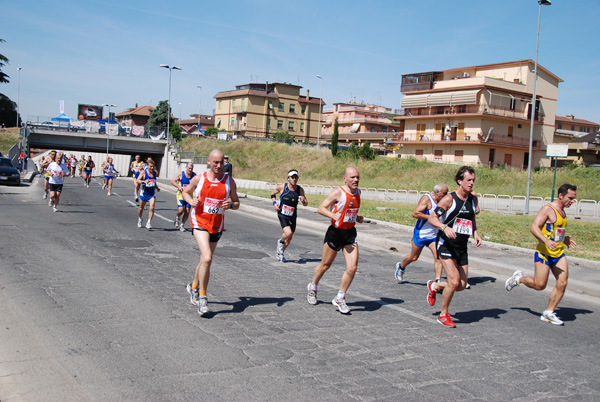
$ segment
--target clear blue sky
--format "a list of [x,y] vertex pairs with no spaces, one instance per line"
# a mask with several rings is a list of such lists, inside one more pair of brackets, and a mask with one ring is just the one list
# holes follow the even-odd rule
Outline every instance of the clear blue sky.
[[[516,0],[326,1],[207,1],[201,0],[149,1],[72,1],[3,1],[0,17],[0,38],[7,40],[0,45],[0,52],[11,60],[2,70],[10,76],[10,84],[0,84],[0,92],[17,101],[18,67],[22,67],[20,96],[22,117],[59,115],[59,100],[64,100],[67,114],[75,118],[77,103],[114,103],[118,112],[137,105],[154,105],[168,97],[169,71],[158,64],[178,65],[183,69],[172,73],[171,105],[174,115],[186,118],[199,110],[201,98],[202,113],[211,114],[215,106],[214,94],[250,81],[289,82],[310,90],[312,96],[319,96],[321,83],[316,74],[323,76],[323,98],[329,107],[335,102],[360,101],[379,104],[396,109],[400,108],[400,82],[403,74],[535,58],[538,5],[537,0]],[[600,0],[553,0],[552,6],[542,6],[539,63],[563,79],[559,92],[557,113],[600,122],[600,48],[597,25],[600,20]]]

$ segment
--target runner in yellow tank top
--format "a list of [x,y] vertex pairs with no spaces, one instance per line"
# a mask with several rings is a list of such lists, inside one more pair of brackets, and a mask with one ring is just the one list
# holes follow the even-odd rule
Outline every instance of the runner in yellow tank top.
[[542,290],[546,287],[550,269],[557,280],[556,285],[551,293],[547,307],[540,317],[541,320],[557,325],[563,325],[563,321],[558,318],[554,311],[563,296],[566,289],[568,278],[568,264],[564,250],[564,246],[576,248],[576,244],[566,233],[567,219],[565,209],[571,206],[576,199],[576,194],[577,187],[569,184],[564,184],[558,188],[558,198],[540,209],[530,228],[532,234],[539,242],[535,252],[535,271],[533,277],[524,277],[522,271],[517,271],[506,281],[505,288],[509,291],[518,285],[523,284],[536,290]]

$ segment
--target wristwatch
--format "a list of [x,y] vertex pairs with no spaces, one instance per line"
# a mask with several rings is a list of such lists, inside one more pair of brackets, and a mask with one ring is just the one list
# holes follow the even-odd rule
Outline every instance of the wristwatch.
[[449,226],[446,224],[444,224],[441,229],[443,231]]

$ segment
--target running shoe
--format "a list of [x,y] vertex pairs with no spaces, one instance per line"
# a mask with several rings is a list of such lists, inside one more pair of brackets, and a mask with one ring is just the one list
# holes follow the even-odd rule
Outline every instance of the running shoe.
[[210,311],[207,304],[208,304],[208,302],[207,297],[203,296],[205,297],[199,297],[198,309],[198,313],[202,316],[206,316]]
[[283,243],[281,243],[281,239],[278,239],[276,243],[277,257],[278,260],[281,261],[283,257]]
[[147,221],[146,226],[145,224],[146,229],[150,230],[151,228],[152,230],[152,226],[150,221]]
[[199,304],[199,290],[197,289],[193,289],[192,287],[192,283],[188,283],[186,287],[187,292],[190,294],[190,301],[193,305],[198,306]]
[[427,297],[427,301],[430,306],[434,306],[436,302],[436,298],[437,290],[432,290],[431,285],[436,281],[430,280],[427,283],[428,294]]
[[564,322],[558,318],[556,314],[552,311],[548,311],[546,309],[540,317],[541,320],[556,325],[564,325]]
[[111,192],[108,192],[107,195],[110,196],[111,196]]
[[52,206],[53,212],[57,212],[57,207],[56,206]]
[[52,207],[54,203],[54,200],[52,199],[51,198],[48,202],[48,206]]
[[47,199],[48,197],[48,192],[44,192],[43,199]]
[[105,189],[106,187],[106,183],[104,183],[102,187],[102,189]]
[[518,270],[514,272],[514,274],[509,278],[508,278],[505,284],[505,289],[508,291],[512,290],[516,286],[520,285],[519,281],[523,274],[520,270]]
[[440,314],[437,320],[437,322],[444,326],[451,328],[455,328],[456,326],[452,320],[449,313],[444,313],[446,314]]
[[181,226],[180,225],[180,218],[178,217],[176,217],[174,225],[175,225],[175,227]]
[[179,230],[182,232],[185,232],[186,230],[185,226],[182,222],[179,226]]
[[469,283],[467,281],[465,288],[465,289],[469,290],[471,287]]
[[332,300],[332,304],[343,314],[347,314],[351,311],[350,310],[346,303],[345,298],[338,298],[337,296]]
[[403,282],[404,278],[405,271],[401,268],[401,262],[398,262],[396,265],[395,277],[397,281],[397,283],[399,283]]
[[138,218],[137,228],[138,226],[138,228],[142,228],[142,218]]
[[316,305],[317,303],[317,290],[312,290],[311,287],[311,283],[309,283],[307,287],[308,293],[307,292],[307,297],[308,303],[312,305]]

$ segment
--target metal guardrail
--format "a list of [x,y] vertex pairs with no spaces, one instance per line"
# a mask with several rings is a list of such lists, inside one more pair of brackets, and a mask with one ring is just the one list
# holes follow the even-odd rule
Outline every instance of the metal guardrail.
[[[480,209],[485,211],[518,214],[523,214],[525,209],[525,203],[526,197],[521,195],[512,196],[508,195],[482,194],[478,192],[479,205]],[[422,196],[429,192],[424,190],[403,190],[375,188],[360,188],[362,198],[367,199],[408,204],[416,204]],[[600,202],[593,200],[584,199],[580,200],[576,200],[571,209],[575,211],[575,218],[592,217],[596,218],[600,217]],[[235,178],[238,188],[242,188],[272,191],[279,183],[275,183]],[[322,195],[326,196],[335,188],[331,186],[302,184],[306,194]],[[543,198],[534,196],[530,198],[530,210],[537,211],[544,205],[552,201],[549,197]]]

